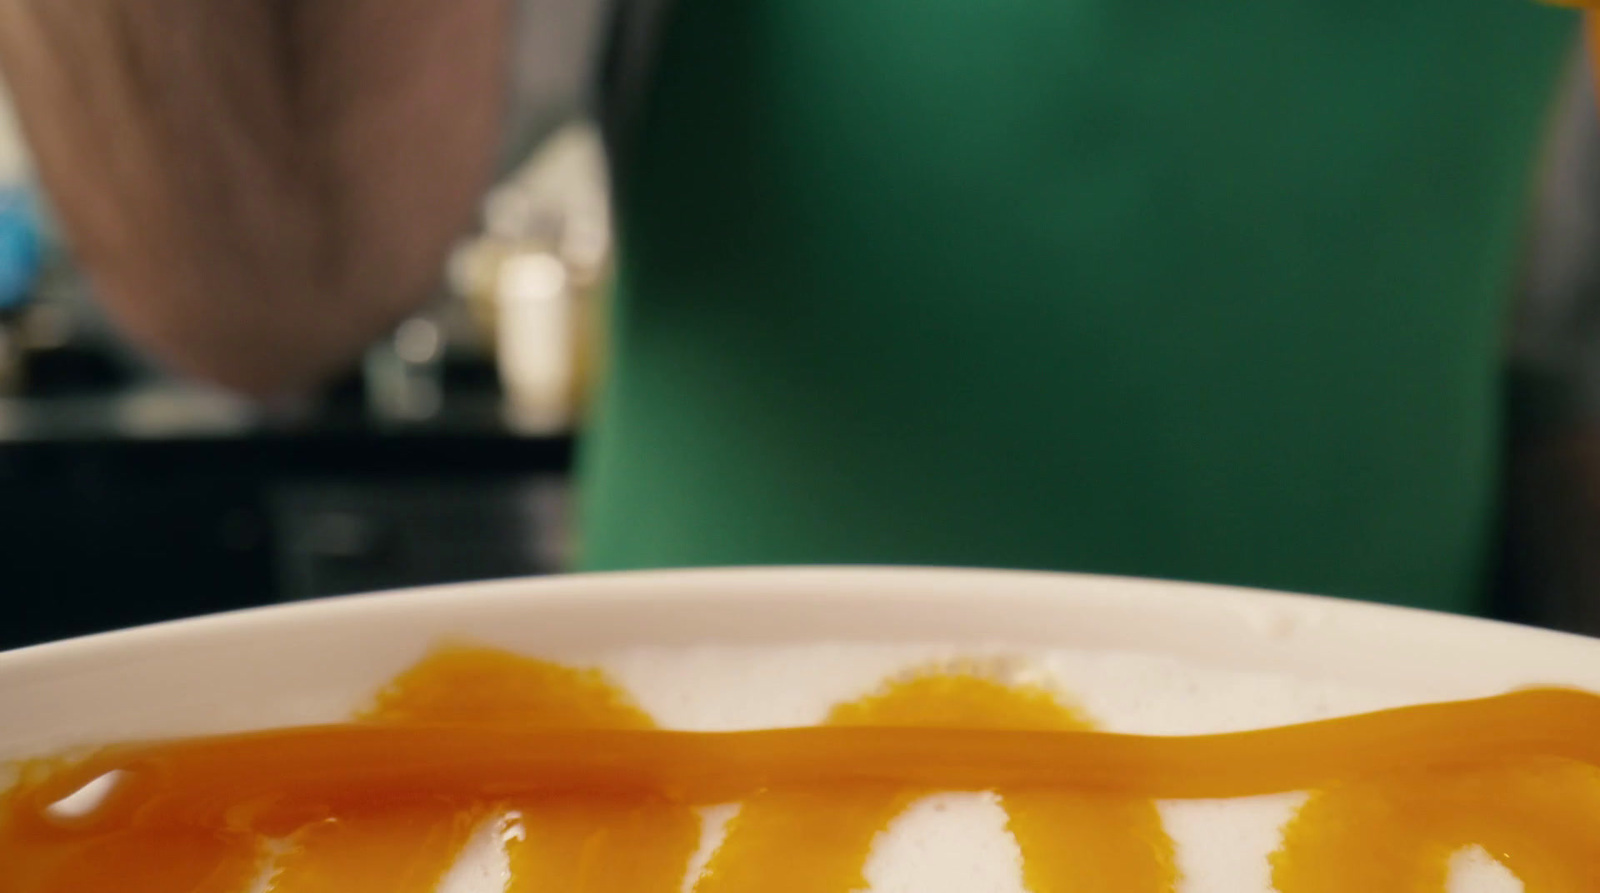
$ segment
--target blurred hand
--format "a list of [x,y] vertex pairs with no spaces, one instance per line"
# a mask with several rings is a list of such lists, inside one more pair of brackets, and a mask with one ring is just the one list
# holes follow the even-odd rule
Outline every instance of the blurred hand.
[[428,297],[450,242],[466,227],[490,177],[502,121],[509,0],[0,0],[0,62],[65,234],[113,315],[136,341],[178,370],[261,396],[305,390],[353,359],[365,345]]

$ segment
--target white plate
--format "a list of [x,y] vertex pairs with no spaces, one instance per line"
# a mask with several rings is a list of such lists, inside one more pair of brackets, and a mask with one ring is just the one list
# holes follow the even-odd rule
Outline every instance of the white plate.
[[1564,683],[1600,690],[1600,641],[1472,619],[1351,602],[1206,586],[1059,574],[883,568],[774,568],[568,576],[449,586],[267,608],[93,636],[0,654],[0,759],[109,740],[216,732],[337,719],[441,639],[465,639],[556,659],[633,646],[741,645],[827,641],[1028,646],[1156,654],[1219,669],[1286,674],[1376,688],[1420,700],[1471,696],[1524,684]]

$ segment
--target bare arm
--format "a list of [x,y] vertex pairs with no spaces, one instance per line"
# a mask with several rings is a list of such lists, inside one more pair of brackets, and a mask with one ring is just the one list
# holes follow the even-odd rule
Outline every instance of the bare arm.
[[248,392],[266,396],[305,388],[347,363],[365,344],[427,297],[451,240],[466,226],[487,182],[499,141],[509,0],[0,0],[0,62],[64,229],[112,313],[133,337],[175,368]]

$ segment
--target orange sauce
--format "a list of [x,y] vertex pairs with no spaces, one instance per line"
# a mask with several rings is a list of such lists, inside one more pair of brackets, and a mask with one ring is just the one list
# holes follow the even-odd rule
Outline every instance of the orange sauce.
[[[511,893],[544,889],[575,890],[674,890],[698,841],[701,823],[693,809],[679,802],[570,798],[482,803],[440,809],[430,804],[407,804],[399,808],[381,802],[317,824],[291,838],[288,853],[278,861],[273,890],[302,893],[430,893],[457,858],[473,831],[506,807],[520,811],[523,833],[505,843],[512,874]],[[391,682],[359,720],[379,725],[512,723],[526,728],[651,729],[653,722],[600,674],[489,650],[454,648],[439,651]],[[629,859],[601,858],[605,849],[632,854]]]
[[[865,785],[840,789],[781,788],[763,791],[745,801],[695,889],[696,893],[855,891],[869,886],[862,872],[876,835],[919,797],[940,792],[939,787]],[[1173,890],[1175,878],[1171,842],[1163,830],[1154,805],[1149,799],[1097,796],[1071,791],[1016,788],[995,790],[1008,815],[1008,826],[1022,852],[1025,883],[1033,893],[1108,890],[1145,893]],[[1008,686],[960,667],[954,672],[925,672],[891,682],[879,692],[833,709],[828,725],[913,728],[984,728],[1083,731],[1090,725],[1045,690],[1031,686]],[[824,846],[806,845],[803,858],[797,858],[796,841],[823,841]]]
[[[698,806],[737,801],[741,807],[693,889],[698,893],[846,893],[863,888],[873,840],[918,798],[940,791],[987,791],[997,798],[1022,853],[1022,880],[1032,893],[1173,891],[1178,883],[1174,852],[1153,801],[1313,790],[1271,857],[1274,885],[1284,893],[1366,890],[1442,893],[1452,853],[1479,844],[1537,893],[1600,891],[1600,697],[1567,690],[1531,690],[1475,701],[1421,706],[1262,731],[1182,738],[1102,734],[1049,690],[1001,683],[970,666],[918,672],[835,709],[821,727],[719,734],[662,731],[603,675],[480,648],[440,651],[392,682],[352,723],[106,748],[84,759],[33,761],[0,801],[0,893],[60,893],[113,889],[127,893],[245,893],[265,874],[274,892],[425,893],[434,889],[475,833],[506,823],[512,891],[680,891],[702,835]],[[51,805],[112,771],[118,780],[86,816],[61,816]]]

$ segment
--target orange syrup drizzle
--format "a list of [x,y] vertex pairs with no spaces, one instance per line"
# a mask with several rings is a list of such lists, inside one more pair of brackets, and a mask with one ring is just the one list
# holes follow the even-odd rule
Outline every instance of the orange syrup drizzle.
[[[701,840],[700,805],[742,803],[694,893],[860,890],[873,841],[913,801],[940,790],[995,793],[1023,855],[1022,880],[1032,893],[1103,890],[1170,891],[1177,888],[1174,850],[1152,801],[1313,791],[1272,856],[1274,885],[1283,893],[1365,890],[1441,893],[1451,853],[1480,844],[1536,893],[1600,891],[1600,697],[1566,689],[1527,690],[1480,700],[1418,706],[1260,731],[1189,737],[1102,734],[1043,688],[1005,684],[969,668],[914,674],[834,710],[823,727],[731,733],[664,732],[603,675],[485,649],[441,650],[392,682],[353,723],[108,747],[80,761],[35,761],[0,801],[0,893],[64,893],[103,888],[135,893],[243,893],[266,871],[272,893],[427,893],[435,888],[471,836],[513,812],[521,832],[506,841],[513,893],[544,889],[677,893]],[[121,773],[109,795],[86,817],[53,816],[51,805],[111,771]]]

